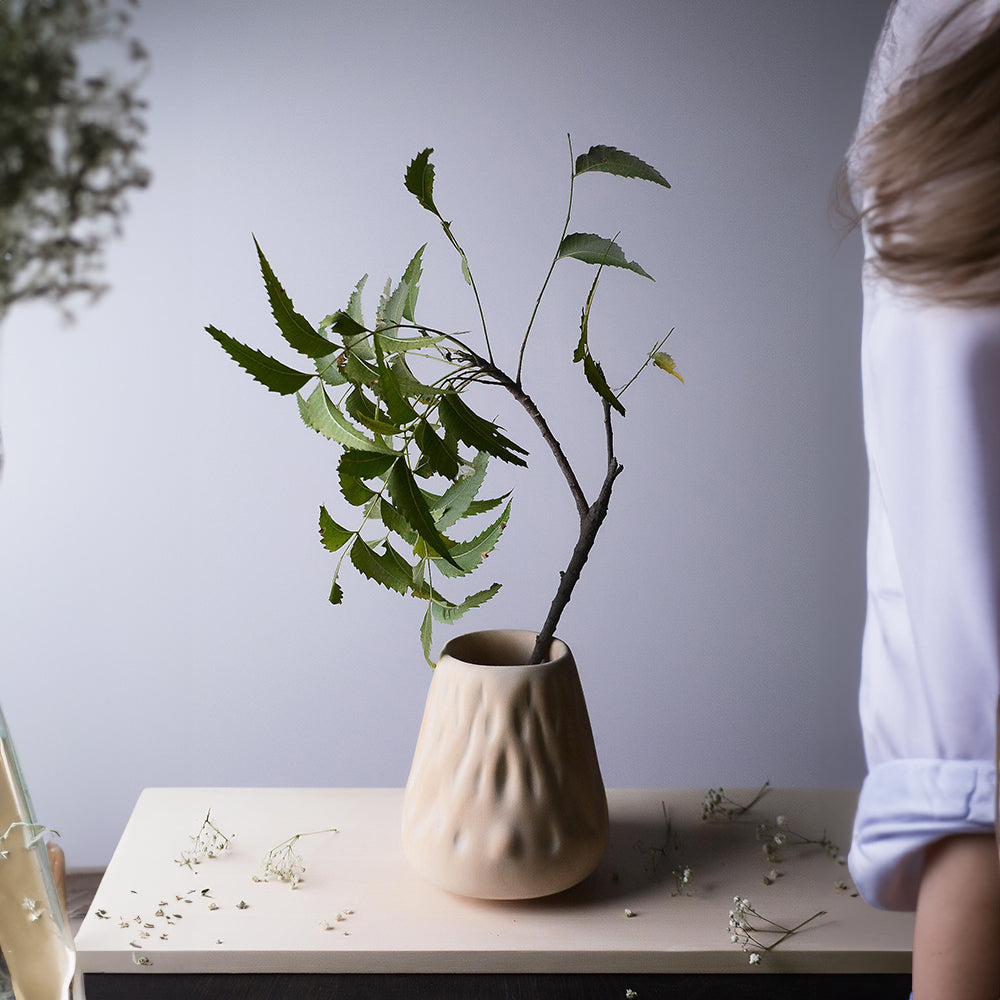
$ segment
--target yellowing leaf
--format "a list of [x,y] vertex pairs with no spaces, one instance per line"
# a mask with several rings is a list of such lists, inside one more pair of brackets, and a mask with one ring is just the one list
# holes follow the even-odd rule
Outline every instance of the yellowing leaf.
[[676,378],[683,383],[684,379],[677,370],[675,361],[669,354],[662,352],[657,352],[652,355],[652,359],[655,365]]

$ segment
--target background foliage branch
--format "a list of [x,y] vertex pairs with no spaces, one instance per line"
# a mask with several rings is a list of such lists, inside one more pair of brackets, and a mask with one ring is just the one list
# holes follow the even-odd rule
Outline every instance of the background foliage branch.
[[[148,184],[149,173],[139,160],[145,106],[137,91],[149,59],[142,45],[130,34],[130,9],[137,0],[3,0],[0,4],[0,320],[15,302],[43,299],[61,304],[80,292],[95,297],[106,288],[100,279],[102,251],[107,240],[118,233],[130,191]],[[98,71],[90,66],[92,50],[106,51],[108,42],[119,50],[118,66]]]

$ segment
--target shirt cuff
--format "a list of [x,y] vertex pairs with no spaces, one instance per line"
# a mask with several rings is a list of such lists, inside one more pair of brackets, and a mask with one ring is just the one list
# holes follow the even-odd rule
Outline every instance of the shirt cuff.
[[914,910],[927,847],[936,841],[953,834],[994,833],[996,806],[996,767],[994,761],[968,760],[898,759],[876,765],[867,776],[860,795],[849,859],[849,869],[861,896],[872,906],[893,910]]

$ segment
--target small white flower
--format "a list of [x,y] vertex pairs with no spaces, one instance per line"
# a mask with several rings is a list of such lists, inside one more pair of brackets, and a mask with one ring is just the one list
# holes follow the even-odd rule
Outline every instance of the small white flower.
[[626,1000],[635,1000],[638,996],[636,991],[630,988],[626,988],[625,994]]
[[627,908],[623,911],[626,918],[632,918],[636,916],[635,912]]
[[775,824],[777,827],[781,827],[785,826],[786,822],[786,818],[783,814],[776,817]]
[[761,955],[757,952],[749,953],[749,958],[748,960],[750,965],[756,965],[760,963],[761,959]]

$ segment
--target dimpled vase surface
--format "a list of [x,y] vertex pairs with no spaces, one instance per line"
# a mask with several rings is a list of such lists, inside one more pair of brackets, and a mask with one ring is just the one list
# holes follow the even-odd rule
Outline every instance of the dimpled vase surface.
[[521,899],[550,895],[575,885],[594,870],[606,846],[608,834],[607,802],[583,694],[573,656],[564,642],[554,638],[546,663],[527,665],[536,635],[527,631],[501,630],[471,633],[451,640],[445,647],[434,671],[404,799],[402,829],[403,849],[412,867],[431,883],[457,894],[485,899]]

